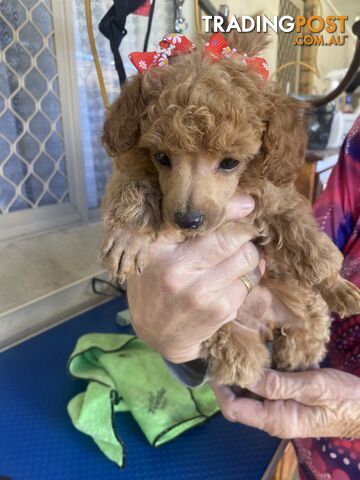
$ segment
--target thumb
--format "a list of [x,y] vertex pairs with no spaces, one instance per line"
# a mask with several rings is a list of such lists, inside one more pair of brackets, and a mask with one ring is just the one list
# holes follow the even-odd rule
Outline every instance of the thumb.
[[253,210],[255,206],[255,202],[253,198],[249,195],[243,194],[235,194],[227,205],[225,217],[226,221],[236,221],[240,220],[250,214]]
[[[239,221],[243,218],[250,214],[253,210],[255,206],[255,200],[250,195],[244,194],[235,194],[230,200],[226,208],[225,217],[225,221]],[[180,242],[184,240],[184,236],[182,232],[174,228],[168,227],[162,230],[158,240],[167,243],[176,243]]]
[[292,400],[310,406],[319,406],[325,398],[326,394],[326,385],[320,385],[324,382],[318,380],[317,371],[295,372],[280,372],[273,370],[264,370],[263,375],[259,382],[255,385],[247,388],[252,392],[268,400]]

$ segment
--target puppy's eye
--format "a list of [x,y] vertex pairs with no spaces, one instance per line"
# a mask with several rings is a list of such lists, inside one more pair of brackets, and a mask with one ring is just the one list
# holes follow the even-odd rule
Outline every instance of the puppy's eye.
[[234,159],[228,158],[224,158],[219,165],[218,169],[220,170],[224,170],[229,171],[235,169],[236,167],[239,163],[239,161]]
[[171,162],[169,158],[166,154],[162,153],[159,153],[155,154],[155,159],[160,165],[168,167],[171,167]]

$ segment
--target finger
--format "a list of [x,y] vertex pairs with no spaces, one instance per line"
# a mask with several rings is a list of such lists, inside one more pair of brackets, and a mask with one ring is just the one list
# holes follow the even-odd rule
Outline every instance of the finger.
[[[170,246],[176,246],[181,242],[181,256],[186,254],[186,258],[196,259],[200,251],[202,255],[199,258],[199,268],[203,268],[204,258],[205,255],[210,265],[214,265],[219,261],[234,253],[243,243],[253,238],[253,229],[247,231],[246,226],[241,226],[228,228],[224,225],[220,229],[205,236],[189,240],[184,243],[184,237],[182,232],[176,229],[171,228],[167,228],[161,231],[157,241],[153,243],[150,248],[152,256],[156,256],[156,254],[163,251],[163,245]],[[241,219],[248,215],[254,208],[255,202],[252,196],[236,194],[230,201],[227,207],[225,215],[225,221],[236,221]],[[228,231],[224,235],[220,232],[224,229]],[[215,258],[211,260],[210,256]],[[232,235],[229,231],[232,230]]]
[[318,414],[318,409],[313,407],[308,407],[291,400],[281,401],[270,401],[266,400],[262,401],[243,397],[236,397],[229,388],[222,386],[211,384],[224,416],[228,421],[237,422],[255,428],[262,430],[273,436],[286,439],[308,436],[314,429],[315,419]]
[[247,195],[236,194],[230,201],[227,207],[225,215],[225,221],[236,221],[241,219],[245,217],[250,214],[253,210],[255,206],[255,201],[251,196]]
[[214,392],[223,414],[228,421],[235,422],[239,422],[255,428],[265,430],[265,423],[263,402],[256,400],[243,397],[237,397],[228,387],[211,382],[211,386]]
[[266,264],[265,260],[262,257],[259,262],[258,266],[260,270],[261,276],[263,276],[265,272]]
[[[248,296],[248,290],[243,281],[239,277],[230,285],[226,287],[226,292],[222,291],[218,297],[214,299],[213,304],[209,304],[209,310],[214,312],[213,320],[214,320],[217,329],[228,322],[236,319],[237,312]],[[260,269],[256,268],[252,273],[246,274],[253,279],[252,281],[254,285],[260,281],[261,277]]]
[[209,268],[229,257],[239,250],[244,244],[253,238],[253,232],[245,226],[232,223],[223,225],[218,229],[210,233],[205,236],[193,238],[178,246],[178,253],[189,265],[193,269],[200,269]]
[[199,288],[201,292],[202,286],[208,292],[214,292],[221,290],[231,284],[240,277],[246,274],[251,283],[255,286],[259,281],[262,275],[259,266],[259,254],[257,249],[251,242],[247,242],[231,256],[222,261],[213,267],[205,270],[202,276],[199,280]]
[[274,370],[265,370],[261,379],[256,385],[249,387],[249,390],[269,400],[285,400],[289,399],[294,400],[303,404],[311,406],[322,405],[331,394],[330,389],[325,381],[313,371],[301,372],[278,372]]
[[267,288],[261,285],[256,285],[247,297],[244,302],[237,311],[236,322],[241,325],[245,325],[249,328],[253,328],[267,338],[272,339],[272,332],[275,321],[274,315],[270,307],[271,303],[271,294],[267,289]]

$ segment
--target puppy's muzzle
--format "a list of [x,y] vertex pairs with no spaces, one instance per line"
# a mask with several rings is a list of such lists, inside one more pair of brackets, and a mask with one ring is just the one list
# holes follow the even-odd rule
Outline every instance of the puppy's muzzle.
[[181,212],[179,211],[175,213],[175,224],[179,227],[184,230],[193,230],[197,229],[203,224],[204,220],[204,215],[201,214],[197,212]]

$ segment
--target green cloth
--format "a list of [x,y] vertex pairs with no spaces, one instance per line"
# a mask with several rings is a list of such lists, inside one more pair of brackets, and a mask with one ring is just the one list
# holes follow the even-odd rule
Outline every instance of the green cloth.
[[75,396],[68,404],[68,412],[75,428],[92,437],[94,441],[105,455],[122,468],[124,461],[124,446],[114,429],[114,413],[124,411],[130,411],[151,445],[158,446],[171,440],[192,427],[200,424],[219,410],[214,394],[208,385],[192,390],[177,382],[166,367],[162,358],[135,336],[120,334],[102,334],[97,333],[81,336],[69,360],[68,369],[72,376],[89,381],[86,391]]

